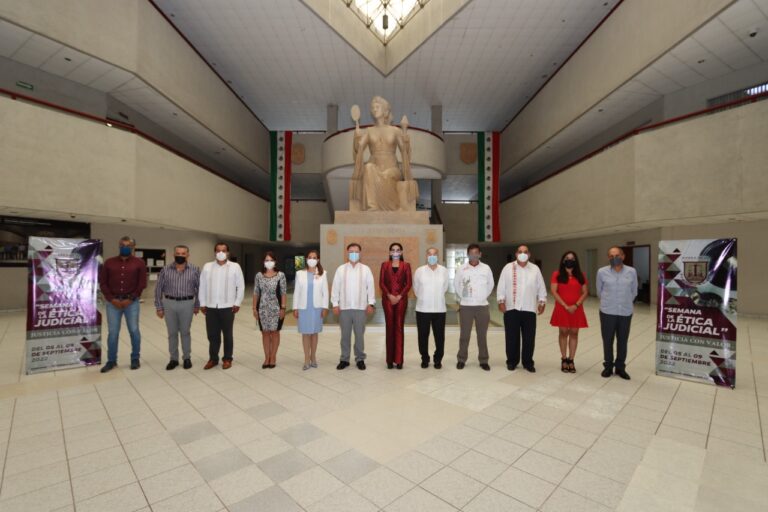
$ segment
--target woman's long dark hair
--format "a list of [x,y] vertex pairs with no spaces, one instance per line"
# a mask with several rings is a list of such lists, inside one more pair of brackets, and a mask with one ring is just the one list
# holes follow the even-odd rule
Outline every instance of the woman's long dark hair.
[[[267,251],[264,255],[262,261],[266,260],[267,257],[270,257],[274,262],[275,260],[275,267],[272,269],[276,272],[279,272],[277,266],[277,260],[273,252],[271,251]],[[262,273],[266,273],[267,271],[266,267],[262,265]]]
[[[389,247],[389,252],[391,252],[394,246],[395,247],[396,246],[400,248],[401,252],[400,262],[404,262],[405,261],[404,256],[404,250],[402,245],[398,242],[393,242]],[[392,256],[390,255],[388,260],[392,261]]]
[[572,274],[582,286],[585,282],[585,278],[583,273],[580,268],[579,260],[577,254],[573,251],[566,251],[561,257],[559,268],[559,273],[557,279],[558,283],[562,283],[564,284],[568,282],[569,276],[564,263],[565,259],[569,254],[574,256],[575,264],[574,268],[572,270]]
[[[317,274],[318,276],[322,276],[324,271],[322,265],[321,266],[319,259],[320,261],[319,251],[314,249],[312,249],[307,252],[305,256],[305,261],[309,258],[310,254],[315,254],[318,261],[316,268],[317,268]],[[305,267],[308,269],[308,265]]]

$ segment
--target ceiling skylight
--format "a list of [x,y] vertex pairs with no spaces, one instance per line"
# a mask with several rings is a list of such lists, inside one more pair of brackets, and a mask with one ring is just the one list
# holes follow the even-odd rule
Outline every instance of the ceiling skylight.
[[385,46],[424,6],[430,0],[340,0],[345,3]]

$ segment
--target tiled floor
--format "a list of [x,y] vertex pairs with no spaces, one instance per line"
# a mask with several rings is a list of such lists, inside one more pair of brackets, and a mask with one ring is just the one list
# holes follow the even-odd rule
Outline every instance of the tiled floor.
[[251,317],[241,313],[235,327],[235,365],[229,370],[201,370],[207,353],[202,318],[194,320],[194,369],[166,371],[167,355],[164,325],[147,305],[142,309],[142,369],[127,370],[128,344],[122,342],[120,368],[105,376],[93,368],[23,376],[24,314],[0,314],[0,508],[3,512],[44,510],[113,511],[421,511],[655,511],[764,510],[768,499],[768,466],[765,462],[768,411],[768,320],[739,318],[737,390],[658,377],[653,374],[654,314],[641,307],[634,317],[630,346],[630,381],[600,378],[601,352],[595,302],[586,303],[591,327],[583,331],[574,375],[560,373],[555,331],[548,326],[548,315],[540,319],[536,355],[538,373],[508,372],[504,366],[503,334],[497,327],[489,334],[492,372],[482,372],[473,360],[462,372],[454,368],[458,331],[449,327],[444,369],[420,369],[414,328],[407,328],[406,368],[401,371],[385,369],[382,327],[369,327],[367,334],[368,370],[336,370],[339,331],[329,326],[320,338],[320,368],[303,372],[299,338],[292,326],[285,329],[276,370],[262,370],[261,342]]

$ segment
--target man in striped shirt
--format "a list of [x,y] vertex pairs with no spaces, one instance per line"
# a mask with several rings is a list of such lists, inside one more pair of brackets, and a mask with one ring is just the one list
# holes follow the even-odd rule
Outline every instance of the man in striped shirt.
[[190,331],[193,315],[197,315],[199,311],[199,301],[198,294],[200,279],[200,272],[199,268],[189,263],[189,247],[182,245],[177,245],[174,249],[174,262],[163,268],[159,276],[155,291],[155,304],[157,316],[165,319],[167,328],[170,358],[165,370],[172,370],[179,365],[179,357],[178,344],[180,335],[183,355],[183,366],[186,370],[192,367],[191,358],[191,336]]

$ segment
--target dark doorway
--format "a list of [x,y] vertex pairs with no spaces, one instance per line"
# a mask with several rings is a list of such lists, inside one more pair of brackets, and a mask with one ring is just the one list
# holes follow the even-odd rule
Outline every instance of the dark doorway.
[[624,264],[635,268],[638,276],[638,294],[635,301],[650,304],[650,257],[650,245],[638,245],[621,247],[625,254]]

